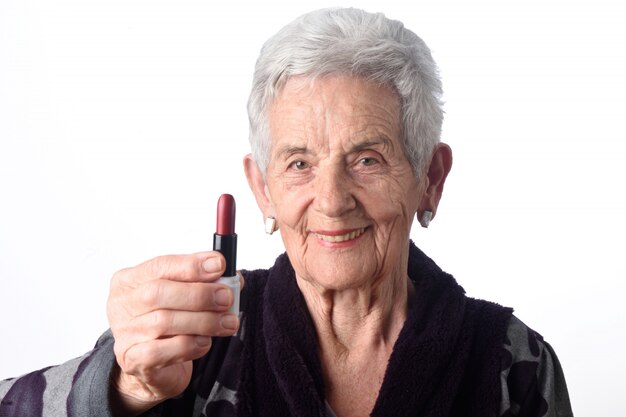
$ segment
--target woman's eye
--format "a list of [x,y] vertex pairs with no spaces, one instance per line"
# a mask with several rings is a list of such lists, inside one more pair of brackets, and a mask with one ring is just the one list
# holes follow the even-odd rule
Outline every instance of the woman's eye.
[[370,166],[374,165],[378,162],[375,158],[365,157],[360,160],[360,163],[365,166]]
[[300,160],[296,160],[298,161],[295,161],[290,164],[290,168],[294,169],[295,170],[303,170],[308,168],[309,166],[309,164],[304,161]]

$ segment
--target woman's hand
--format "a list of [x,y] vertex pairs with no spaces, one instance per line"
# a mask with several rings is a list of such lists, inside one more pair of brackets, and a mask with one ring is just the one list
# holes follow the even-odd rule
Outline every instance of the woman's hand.
[[238,318],[226,311],[233,301],[232,292],[225,286],[214,283],[222,274],[225,268],[225,260],[219,252],[206,252],[196,254],[158,257],[132,268],[122,270],[113,275],[107,309],[109,322],[115,339],[114,350],[119,367],[113,381],[113,404],[116,416],[137,415],[165,400],[183,392],[190,382],[193,360],[205,355],[211,349],[211,336],[231,336],[237,331],[239,324]]

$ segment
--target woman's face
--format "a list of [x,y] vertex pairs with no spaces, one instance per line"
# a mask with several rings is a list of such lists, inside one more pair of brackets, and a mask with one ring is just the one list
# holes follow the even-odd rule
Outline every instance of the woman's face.
[[278,223],[287,252],[298,277],[325,289],[338,290],[374,285],[393,273],[406,274],[409,232],[416,213],[423,184],[418,182],[404,153],[401,138],[400,105],[398,97],[392,89],[358,78],[343,76],[333,76],[314,80],[291,78],[271,106],[269,118],[272,143],[270,163],[267,171],[265,192]]

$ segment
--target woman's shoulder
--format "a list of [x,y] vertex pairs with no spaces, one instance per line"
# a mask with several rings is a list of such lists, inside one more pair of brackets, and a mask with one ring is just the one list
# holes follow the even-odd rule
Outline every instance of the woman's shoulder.
[[501,374],[502,395],[500,417],[511,417],[521,415],[541,417],[546,416],[573,416],[563,371],[553,348],[545,341],[541,335],[524,324],[520,319],[513,315],[508,325],[506,337],[504,344],[503,367]]
[[244,279],[244,286],[241,293],[242,300],[242,304],[246,304],[247,300],[251,298],[257,298],[263,291],[267,282],[269,273],[269,269],[257,269],[253,270],[239,270]]
[[255,292],[260,291],[262,292],[271,274],[285,275],[289,276],[295,274],[286,253],[283,253],[276,258],[274,265],[269,268],[263,268],[251,270],[246,269],[240,270],[241,275],[245,278],[245,286],[248,292]]

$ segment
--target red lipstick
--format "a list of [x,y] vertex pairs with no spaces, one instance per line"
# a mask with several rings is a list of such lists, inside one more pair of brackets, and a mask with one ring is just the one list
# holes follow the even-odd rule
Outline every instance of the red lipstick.
[[217,221],[216,234],[221,235],[235,235],[235,219],[236,207],[234,199],[231,194],[224,194],[219,197],[217,208]]
[[226,267],[223,275],[217,282],[227,286],[233,291],[233,303],[229,311],[234,314],[238,315],[239,311],[239,298],[240,286],[239,277],[236,271],[237,234],[235,232],[235,220],[236,208],[235,201],[232,195],[228,194],[224,194],[219,197],[217,208],[217,221],[216,232],[213,238],[213,250],[221,252],[226,261]]

